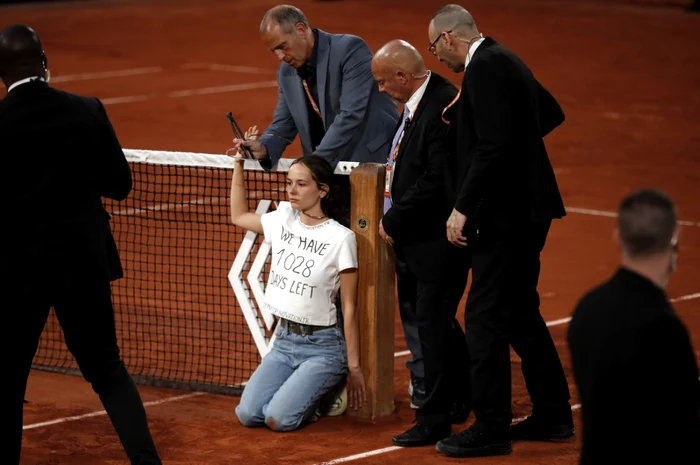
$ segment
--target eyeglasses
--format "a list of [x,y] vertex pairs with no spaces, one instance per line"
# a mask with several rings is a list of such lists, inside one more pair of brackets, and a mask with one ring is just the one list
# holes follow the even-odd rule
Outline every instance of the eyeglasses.
[[427,50],[432,54],[436,56],[437,56],[436,47],[437,44],[443,34],[448,34],[452,32],[452,30],[448,30],[446,31],[442,31],[438,36],[430,45]]

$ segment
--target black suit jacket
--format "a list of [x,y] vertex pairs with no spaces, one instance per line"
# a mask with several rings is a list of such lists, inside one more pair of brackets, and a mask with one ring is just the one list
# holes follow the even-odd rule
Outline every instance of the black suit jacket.
[[440,258],[444,252],[446,241],[445,224],[451,208],[447,198],[446,180],[447,154],[448,147],[446,136],[448,127],[441,119],[442,111],[457,94],[456,87],[437,73],[431,72],[431,76],[410,124],[406,127],[397,157],[392,185],[392,205],[381,221],[387,234],[395,240],[395,247],[402,247],[408,266],[415,275],[429,277],[437,276],[442,266]]
[[122,200],[129,194],[132,186],[131,171],[103,106],[98,99],[83,97],[54,89],[43,82],[37,80],[15,87],[0,103],[0,147],[5,175],[0,187],[0,195],[7,204],[3,214],[8,239],[1,251],[4,271],[19,266],[37,266],[51,258],[51,263],[65,264],[63,270],[35,270],[49,275],[77,267],[84,271],[100,274],[112,281],[122,276],[122,268],[109,223],[109,215],[102,206],[101,196]]
[[581,465],[655,463],[700,463],[697,444],[700,437],[700,384],[696,359],[687,330],[672,309],[663,291],[645,277],[621,267],[611,279],[587,293],[580,301],[574,311],[567,335],[575,380],[581,401],[583,429],[581,459]]
[[542,138],[564,121],[563,111],[551,94],[537,81],[528,67],[514,54],[491,38],[486,38],[478,47],[464,73],[461,93],[457,104],[450,109],[451,131],[450,137],[454,144],[450,164],[451,171],[454,175],[451,187],[454,207],[469,218],[467,223],[482,229],[485,234],[490,230],[497,232],[528,222],[544,221],[563,217],[566,213],[544,142]]

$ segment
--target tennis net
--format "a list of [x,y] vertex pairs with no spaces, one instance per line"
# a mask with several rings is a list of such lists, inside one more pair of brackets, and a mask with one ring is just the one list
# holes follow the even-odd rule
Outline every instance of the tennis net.
[[[262,299],[269,261],[269,252],[257,235],[232,225],[230,219],[229,198],[233,159],[224,155],[136,150],[125,150],[132,171],[134,186],[128,198],[121,202],[105,199],[105,206],[111,217],[111,223],[124,269],[124,277],[112,284],[117,333],[123,359],[136,382],[143,384],[238,395],[265,353],[274,328],[274,317],[259,311],[256,302]],[[249,207],[261,213],[275,208],[275,202],[285,199],[285,174],[292,160],[282,158],[273,171],[264,172],[256,161],[245,161]],[[32,368],[71,374],[80,374],[76,363],[66,348],[60,327],[53,310],[43,332]],[[345,178],[356,164],[340,162],[335,174]]]

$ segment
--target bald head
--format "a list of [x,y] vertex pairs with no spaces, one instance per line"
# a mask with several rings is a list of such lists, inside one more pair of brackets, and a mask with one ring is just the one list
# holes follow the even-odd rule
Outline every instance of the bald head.
[[428,75],[422,56],[411,44],[402,40],[392,40],[380,48],[373,57],[371,65],[373,75],[378,84],[379,91],[385,93],[397,102],[406,103],[425,81]]
[[415,77],[420,77],[426,75],[426,70],[424,61],[420,53],[409,43],[403,40],[392,40],[379,49],[373,58],[373,66],[376,66],[391,73],[404,72]]
[[44,74],[43,63],[43,48],[40,39],[34,30],[25,25],[12,25],[5,28],[0,34],[0,76],[8,87],[11,83],[24,78]]
[[453,4],[449,4],[443,6],[436,11],[431,19],[431,24],[438,33],[448,31],[452,31],[453,34],[458,35],[470,36],[479,33],[472,15],[466,9],[459,5]]

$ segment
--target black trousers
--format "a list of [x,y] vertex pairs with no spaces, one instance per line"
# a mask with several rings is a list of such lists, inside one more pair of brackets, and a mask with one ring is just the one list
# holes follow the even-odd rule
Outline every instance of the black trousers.
[[469,289],[465,311],[465,330],[471,365],[472,407],[476,420],[474,427],[478,430],[507,430],[512,420],[510,345],[522,360],[522,370],[533,407],[533,415],[558,423],[571,422],[570,395],[563,368],[551,336],[539,310],[540,301],[537,288],[540,270],[540,258],[551,223],[550,222],[523,224],[515,231],[495,238],[491,241],[471,244],[472,283]]
[[3,380],[8,393],[0,419],[0,427],[7,435],[3,441],[3,453],[7,458],[3,463],[18,464],[20,460],[23,419],[23,401],[33,358],[51,307],[55,309],[68,348],[75,358],[84,377],[98,395],[132,464],[162,464],[150,433],[145,410],[137,388],[121,360],[117,341],[109,278],[91,265],[90,257],[72,257],[30,259],[12,270],[4,266],[0,274],[5,302],[15,302],[4,306],[3,315],[2,353],[6,354],[7,372]]
[[430,281],[420,280],[416,278],[407,265],[401,247],[395,246],[397,278],[397,288],[400,307],[413,309],[423,358],[425,391],[428,397],[424,405],[416,411],[416,417],[419,422],[432,425],[449,422],[450,411],[455,400],[462,395],[468,404],[469,378],[467,348],[463,331],[455,317],[458,305],[466,285],[469,268],[459,268],[460,274],[454,276],[450,263],[446,259],[442,274]]

